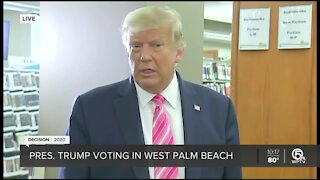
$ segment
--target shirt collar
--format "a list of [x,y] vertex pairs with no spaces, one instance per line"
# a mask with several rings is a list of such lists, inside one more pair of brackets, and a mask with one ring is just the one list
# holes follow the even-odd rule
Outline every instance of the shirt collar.
[[[160,93],[174,109],[176,108],[179,94],[179,87],[177,77],[175,72],[174,75],[171,81],[168,86],[164,89],[164,91]],[[142,107],[144,107],[148,104],[147,103],[151,101],[152,99],[156,94],[154,94],[150,93],[143,89],[134,81],[136,87],[139,105]]]

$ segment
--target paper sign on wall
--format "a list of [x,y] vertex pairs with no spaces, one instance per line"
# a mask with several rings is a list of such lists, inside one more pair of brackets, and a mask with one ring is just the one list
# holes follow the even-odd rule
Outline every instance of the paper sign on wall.
[[255,8],[253,9],[240,9],[239,30],[239,50],[265,50],[269,49],[269,38],[270,16],[270,8]]
[[279,13],[278,36],[278,49],[292,49],[311,48],[311,33],[312,11],[312,5],[300,5],[298,6],[291,6],[279,7]]

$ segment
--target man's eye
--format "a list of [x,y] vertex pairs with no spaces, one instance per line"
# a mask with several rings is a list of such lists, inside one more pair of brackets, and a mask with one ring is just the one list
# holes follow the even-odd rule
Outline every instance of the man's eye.
[[138,48],[142,46],[140,45],[133,45],[130,47],[134,48]]
[[160,44],[153,44],[155,45],[153,46],[158,48],[164,45],[162,44],[158,43]]

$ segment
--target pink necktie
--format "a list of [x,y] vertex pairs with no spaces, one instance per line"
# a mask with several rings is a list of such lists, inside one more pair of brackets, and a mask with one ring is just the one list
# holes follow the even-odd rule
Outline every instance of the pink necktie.
[[[166,113],[163,108],[164,98],[163,96],[158,94],[152,99],[155,102],[156,106],[154,113],[153,122],[153,129],[152,134],[153,144],[158,145],[170,145],[174,144],[174,139],[168,118]],[[155,179],[178,179],[178,168],[176,167],[155,167],[154,175]]]

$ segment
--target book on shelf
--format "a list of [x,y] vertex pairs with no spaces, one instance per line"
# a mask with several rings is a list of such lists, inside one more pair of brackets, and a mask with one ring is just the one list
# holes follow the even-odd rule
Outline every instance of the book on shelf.
[[12,92],[10,93],[11,95],[13,107],[12,109],[15,111],[18,111],[25,110],[26,106],[25,98],[24,93],[23,91],[18,91],[16,92]]
[[11,95],[8,91],[4,91],[3,94],[3,109],[4,111],[8,111],[12,110],[12,103],[13,105]]
[[207,79],[207,70],[206,66],[203,66],[203,79]]
[[214,80],[213,74],[212,71],[212,67],[209,65],[204,65],[203,68],[203,80],[211,80],[209,81]]
[[25,99],[26,109],[30,111],[35,110],[39,108],[39,93],[36,91],[32,91],[34,92],[25,92],[24,95]]
[[8,75],[5,73],[3,73],[3,89],[4,91],[9,90],[9,82]]
[[39,80],[39,73],[37,73],[34,75],[35,77],[36,86],[39,90],[40,85]]
[[218,74],[217,63],[212,63],[211,67],[212,65],[213,78],[214,80],[218,79]]
[[226,84],[222,83],[220,85],[219,83],[220,89],[220,93],[224,95],[226,95],[225,92],[225,85]]
[[226,80],[231,80],[231,66],[227,65],[225,67],[226,74],[225,72],[226,76]]
[[22,112],[17,112],[17,131],[23,130],[27,130],[31,128],[32,124],[32,118],[30,114],[26,111],[20,111]]
[[17,145],[14,139],[14,134],[11,132],[6,132],[8,133],[4,133],[3,136],[4,141],[3,142],[4,146],[3,147],[3,151],[5,152],[9,151],[13,151],[17,150]]
[[14,91],[21,90],[23,89],[21,80],[20,73],[18,72],[6,72],[8,79],[9,91]]
[[16,115],[11,111],[7,111],[9,112],[4,112],[3,117],[3,125],[4,131],[16,130],[15,129],[17,125],[16,122]]
[[226,96],[230,96],[230,84],[231,83],[227,82],[225,84],[225,92]]
[[22,83],[23,91],[28,91],[37,90],[36,78],[35,77],[34,73],[28,72],[24,72],[20,74]]
[[218,78],[217,79],[221,80],[225,80],[226,78],[225,69],[225,65],[221,64],[217,64],[217,68]]
[[4,175],[10,173],[14,172],[15,170],[14,164],[14,160],[11,158],[5,158],[3,159],[4,169]]

